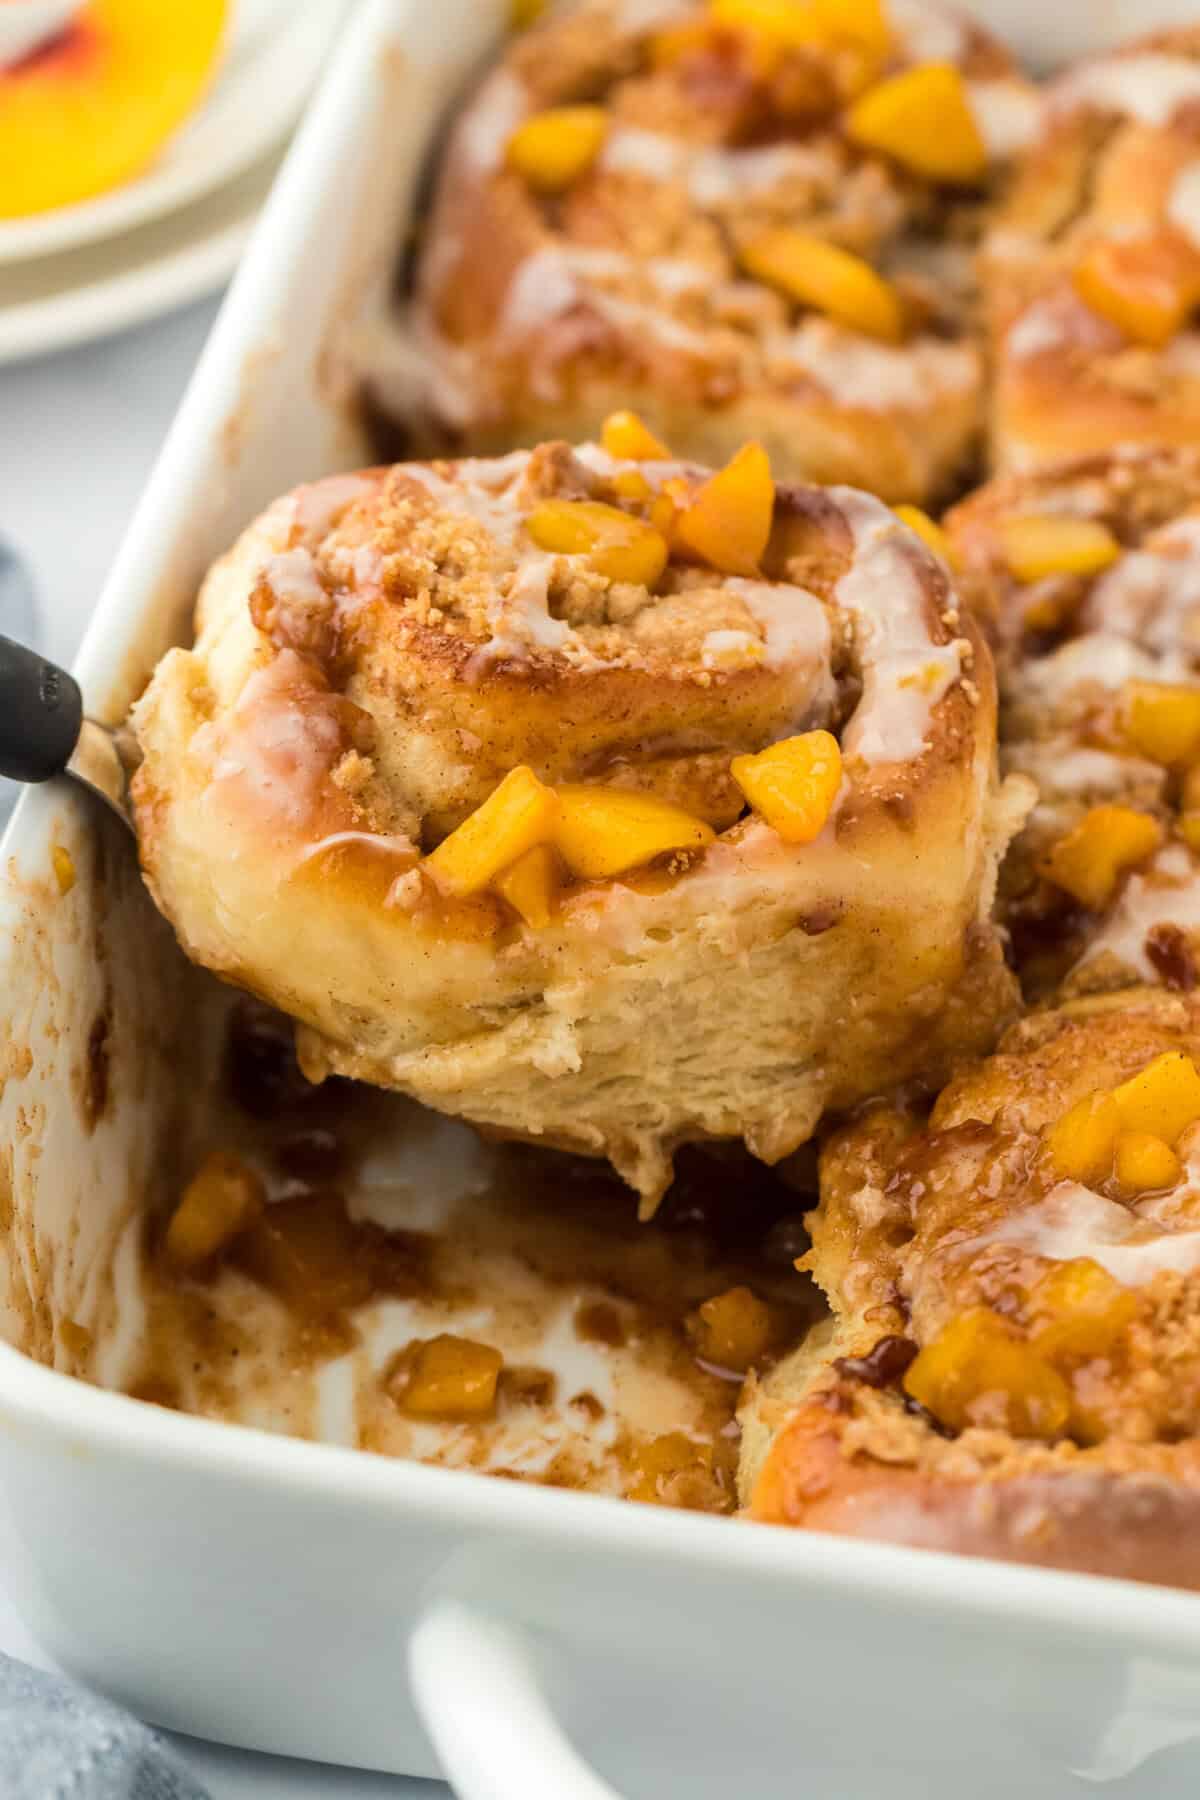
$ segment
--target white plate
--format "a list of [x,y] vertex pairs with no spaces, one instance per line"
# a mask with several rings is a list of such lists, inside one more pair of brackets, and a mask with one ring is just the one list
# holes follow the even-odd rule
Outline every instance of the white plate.
[[232,40],[221,71],[205,103],[145,175],[107,194],[41,215],[0,222],[0,264],[62,252],[103,239],[161,217],[213,191],[252,165],[280,142],[297,117],[319,73],[345,5],[344,0],[308,0],[283,10],[268,0],[242,0],[236,12]]
[[233,272],[278,167],[279,153],[268,156],[218,193],[119,239],[0,270],[0,365],[87,341],[151,318],[218,289]]

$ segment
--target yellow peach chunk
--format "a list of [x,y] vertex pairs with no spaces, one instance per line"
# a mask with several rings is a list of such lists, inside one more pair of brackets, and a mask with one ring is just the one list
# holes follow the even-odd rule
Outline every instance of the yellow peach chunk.
[[1177,822],[1177,829],[1184,841],[1193,852],[1200,854],[1200,810],[1182,813]]
[[887,155],[915,173],[941,182],[976,184],[987,173],[988,153],[971,105],[969,92],[960,71],[952,64],[931,62],[906,70],[878,84],[857,100],[847,115],[846,127],[850,137],[862,147]]
[[628,1456],[629,1477],[624,1498],[640,1503],[708,1510],[721,1495],[713,1464],[713,1450],[678,1430],[654,1438],[634,1449]]
[[555,851],[548,845],[538,845],[527,852],[495,878],[493,885],[496,891],[517,913],[524,922],[535,929],[542,929],[549,924],[553,916],[562,884],[560,865]]
[[867,47],[882,61],[890,50],[890,35],[881,0],[710,0],[709,15],[714,22],[731,29],[750,31],[771,38],[789,49],[851,42]]
[[1121,330],[1134,343],[1159,349],[1180,332],[1200,299],[1200,254],[1178,234],[1166,231],[1130,239],[1104,240],[1089,247],[1073,271],[1074,287],[1087,306]]
[[1130,1197],[1147,1192],[1172,1189],[1178,1182],[1182,1173],[1182,1165],[1176,1153],[1164,1139],[1152,1133],[1137,1131],[1122,1131],[1117,1140],[1114,1171],[1117,1182],[1126,1195]]
[[1127,741],[1138,754],[1152,761],[1167,765],[1190,761],[1200,752],[1200,688],[1136,680],[1126,687],[1123,699],[1123,727]]
[[629,583],[653,589],[663,572],[669,556],[667,541],[654,526],[604,502],[552,499],[541,502],[526,519],[526,529],[538,548],[565,555],[587,555],[592,567],[612,582]]
[[1169,1051],[1154,1059],[1136,1075],[1115,1089],[1113,1095],[1124,1131],[1148,1133],[1160,1138],[1173,1148],[1185,1130],[1200,1118],[1200,1073],[1191,1057],[1182,1051]]
[[746,1286],[737,1286],[704,1302],[688,1320],[688,1333],[697,1356],[707,1362],[742,1374],[765,1354],[771,1340],[772,1324],[770,1308]]
[[1124,872],[1151,857],[1163,840],[1163,830],[1156,819],[1125,806],[1104,804],[1090,809],[1078,825],[1055,844],[1039,866],[1039,873],[1091,910],[1100,910],[1109,903]]
[[923,1348],[904,1376],[904,1389],[939,1420],[958,1431],[974,1423],[1004,1428],[1017,1436],[1050,1440],[1062,1436],[1071,1414],[1071,1392],[1060,1374],[989,1309],[980,1306],[952,1320],[932,1342]]
[[889,342],[899,342],[905,334],[904,312],[896,291],[865,260],[827,241],[788,227],[777,227],[755,236],[740,251],[742,266],[756,279],[774,286],[793,301],[816,310],[861,334]]
[[730,774],[751,805],[786,843],[801,844],[812,842],[825,827],[842,781],[842,755],[837,740],[828,731],[818,730],[780,741],[757,754],[733,758]]
[[1112,1171],[1117,1139],[1121,1129],[1120,1112],[1110,1093],[1097,1092],[1086,1097],[1068,1110],[1046,1133],[1046,1142],[1052,1164],[1059,1177],[1095,1187],[1108,1179]]
[[1005,521],[1001,528],[1001,541],[1006,564],[1011,574],[1021,583],[1031,583],[1053,575],[1092,575],[1110,566],[1121,554],[1121,546],[1108,527],[1098,521],[1074,518],[1064,515],[1018,517]]
[[621,469],[612,477],[612,485],[617,494],[623,499],[640,503],[654,500],[654,491],[638,469]]
[[228,0],[190,0],[184,5],[164,5],[162,0],[84,0],[56,38],[0,72],[0,218],[30,215],[77,202],[114,188],[142,172],[193,111],[216,67],[229,10]]
[[919,538],[931,552],[937,556],[952,569],[957,568],[959,561],[957,553],[944,529],[924,510],[914,505],[902,504],[893,508],[898,519]]
[[1030,1296],[1030,1310],[1035,1324],[1030,1341],[1038,1354],[1057,1364],[1108,1355],[1139,1309],[1137,1299],[1092,1258],[1082,1257],[1055,1264],[1035,1285]]
[[741,448],[726,467],[709,478],[675,520],[673,530],[677,543],[700,560],[722,573],[746,576],[756,576],[770,537],[774,513],[775,489],[768,456],[761,444],[751,442]]
[[70,853],[63,847],[57,844],[52,847],[51,856],[52,865],[56,881],[60,894],[64,896],[71,891],[76,883],[77,877],[75,865]]
[[226,1151],[209,1154],[188,1184],[167,1228],[164,1243],[167,1258],[180,1269],[195,1269],[211,1259],[261,1215],[267,1198],[264,1184],[259,1174],[239,1157]]
[[558,808],[554,792],[543,784],[531,769],[523,765],[509,772],[484,803],[454,831],[425,859],[424,866],[444,893],[463,899],[481,892],[504,870],[531,849],[552,839]]
[[503,1354],[492,1346],[446,1333],[411,1345],[397,1359],[387,1383],[403,1413],[416,1418],[455,1421],[481,1420],[491,1417],[495,1409],[498,1380],[503,1366]]
[[714,841],[715,834],[708,824],[654,795],[614,787],[567,784],[557,790],[558,812],[553,842],[573,875],[592,881],[617,876],[670,852],[696,853]]
[[601,106],[579,105],[551,109],[534,115],[517,127],[508,141],[507,164],[538,192],[555,193],[565,190],[587,172],[598,158],[608,131],[608,115]]
[[632,461],[654,461],[669,460],[671,453],[634,412],[626,410],[611,414],[604,422],[601,435],[602,446],[609,455],[619,460]]

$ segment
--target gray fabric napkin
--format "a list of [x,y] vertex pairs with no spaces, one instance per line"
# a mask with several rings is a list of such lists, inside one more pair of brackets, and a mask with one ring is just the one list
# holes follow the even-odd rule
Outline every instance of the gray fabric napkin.
[[206,1793],[178,1763],[163,1738],[112,1703],[67,1680],[38,1671],[0,1654],[0,1793],[4,1800],[210,1800]]

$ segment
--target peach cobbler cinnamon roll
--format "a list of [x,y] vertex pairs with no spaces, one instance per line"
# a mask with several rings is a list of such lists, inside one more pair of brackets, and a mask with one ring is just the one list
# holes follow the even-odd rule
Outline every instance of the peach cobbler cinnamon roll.
[[1194,323],[1200,300],[1200,25],[1152,37],[1071,69],[1048,88],[1039,140],[1027,156],[987,239],[982,268],[997,362],[991,435],[995,466],[1009,470],[1033,469],[1057,459],[1129,444],[1186,445],[1200,438],[1200,337]]
[[426,439],[436,446],[491,451],[552,436],[587,437],[611,408],[635,398],[649,425],[687,456],[723,463],[749,435],[764,441],[781,478],[852,482],[894,500],[920,500],[953,484],[970,460],[982,427],[982,374],[971,263],[981,203],[1004,159],[1032,128],[1036,101],[1002,49],[977,26],[922,0],[660,0],[652,5],[586,0],[515,42],[463,115],[452,137],[419,264],[414,326],[421,365],[403,411],[425,413]]
[[1036,780],[1041,799],[1006,869],[1003,909],[1025,987],[1042,1002],[985,1061],[956,1079],[931,1109],[876,1107],[826,1141],[809,1265],[829,1296],[835,1319],[749,1396],[743,1490],[756,1516],[810,1527],[1200,1587],[1200,1561],[1189,1547],[1200,1508],[1200,867],[1200,596],[1195,559],[1200,523],[1200,459],[1195,451],[1131,453],[993,483],[949,516],[949,553],[1000,644],[1003,758]]
[[954,1055],[992,1043],[1013,995],[988,916],[998,853],[1017,820],[996,779],[991,657],[938,560],[885,506],[855,491],[775,486],[762,447],[748,445],[718,474],[666,459],[639,420],[625,415],[606,426],[607,447],[552,444],[492,461],[397,465],[302,488],[267,510],[209,576],[198,604],[196,647],[167,655],[135,713],[145,758],[135,796],[145,875],[190,956],[296,1017],[307,1072],[358,1076],[498,1130],[609,1157],[650,1203],[664,1189],[674,1148],[687,1140],[740,1138],[773,1162],[806,1141],[822,1114],[911,1077],[933,1082]]

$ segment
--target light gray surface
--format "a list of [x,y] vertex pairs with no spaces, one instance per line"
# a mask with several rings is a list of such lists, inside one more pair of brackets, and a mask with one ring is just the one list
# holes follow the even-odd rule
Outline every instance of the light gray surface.
[[[132,333],[76,351],[0,371],[0,529],[28,558],[37,581],[42,622],[42,648],[58,661],[71,661],[101,584],[214,315],[215,303],[207,302]],[[449,1791],[437,1784],[396,1780],[289,1763],[177,1740],[186,1761],[217,1800],[443,1800]],[[0,1568],[0,1651],[45,1664],[6,1600]],[[402,1680],[403,1644],[396,1642],[396,1680]]]

